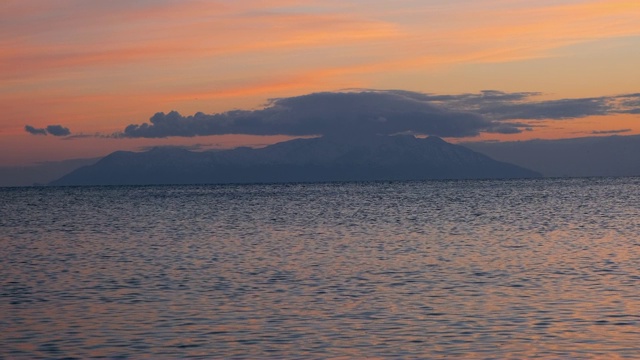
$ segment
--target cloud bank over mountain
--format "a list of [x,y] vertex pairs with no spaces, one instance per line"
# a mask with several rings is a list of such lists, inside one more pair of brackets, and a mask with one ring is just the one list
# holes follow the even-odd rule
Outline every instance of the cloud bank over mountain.
[[537,120],[559,120],[601,115],[640,112],[640,94],[632,94],[604,97],[534,101],[535,97],[542,94],[534,92],[509,93],[491,90],[476,93],[453,95],[437,95],[398,90],[365,90],[359,91],[315,93],[294,97],[274,99],[264,109],[249,111],[237,110],[214,114],[197,113],[191,116],[184,116],[174,111],[167,114],[160,112],[152,116],[149,123],[131,124],[115,136],[137,138],[158,138],[174,136],[198,136],[232,134],[312,136],[328,136],[340,134],[370,134],[389,135],[403,133],[448,137],[471,137],[483,132],[511,134],[531,130],[531,122]]
[[[186,116],[174,111],[168,113],[158,112],[150,118],[149,122],[129,125],[122,131],[110,135],[98,134],[92,135],[99,137],[132,138],[152,138],[185,137],[234,134],[259,135],[316,136],[337,136],[410,134],[457,138],[473,137],[483,133],[513,134],[533,130],[538,120],[560,120],[616,114],[640,114],[640,93],[601,97],[547,100],[535,100],[542,94],[535,92],[516,92],[512,93],[490,90],[473,93],[450,95],[429,94],[400,90],[378,90],[356,89],[339,92],[325,92],[285,98],[272,99],[264,108],[256,110],[236,110],[212,114],[198,113]],[[40,129],[27,125],[24,130],[35,135],[69,136],[72,132],[60,125],[53,125]]]
[[158,113],[151,117],[150,122],[126,127],[122,135],[126,137],[156,137],[236,134],[305,136],[322,135],[355,134],[362,133],[387,135],[406,132],[435,135],[446,137],[460,137],[473,136],[498,126],[499,124],[491,122],[476,114],[448,109],[400,93],[386,92],[348,92],[344,93],[319,93],[287,98],[275,99],[264,109],[252,111],[233,111],[209,115],[200,113],[190,116],[183,116],[174,111],[167,114]]

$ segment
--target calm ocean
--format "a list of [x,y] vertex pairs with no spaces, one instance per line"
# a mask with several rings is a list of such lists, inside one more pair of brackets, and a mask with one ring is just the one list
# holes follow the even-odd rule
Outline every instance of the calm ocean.
[[28,188],[0,188],[0,358],[175,358],[192,357],[242,359],[285,358],[604,358],[640,358],[640,178],[499,180],[266,185]]

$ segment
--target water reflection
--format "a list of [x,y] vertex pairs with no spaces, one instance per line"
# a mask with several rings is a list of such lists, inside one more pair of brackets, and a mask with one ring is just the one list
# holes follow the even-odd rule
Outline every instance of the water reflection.
[[636,233],[639,223],[638,179],[603,179],[242,186],[2,189],[5,204],[0,207],[0,269],[2,274],[0,354],[9,358],[128,357],[321,358],[333,357],[436,358],[634,357],[638,350],[640,256]]

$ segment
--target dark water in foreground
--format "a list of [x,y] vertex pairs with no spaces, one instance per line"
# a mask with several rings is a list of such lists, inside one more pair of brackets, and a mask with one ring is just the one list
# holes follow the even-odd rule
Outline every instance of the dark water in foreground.
[[176,358],[192,356],[228,358],[307,358],[350,357],[425,358],[565,358],[640,357],[640,179],[636,178],[593,179],[227,186],[40,188],[0,188],[0,358],[41,358],[88,357]]

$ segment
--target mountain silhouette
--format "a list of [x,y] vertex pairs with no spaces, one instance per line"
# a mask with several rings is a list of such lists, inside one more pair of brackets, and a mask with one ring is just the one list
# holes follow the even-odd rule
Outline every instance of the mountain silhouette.
[[437,137],[420,138],[404,135],[396,136],[328,137],[292,140],[257,149],[243,147],[230,150],[194,152],[179,148],[162,147],[143,152],[131,152],[117,151],[105,157],[93,165],[82,167],[49,184],[51,185],[104,185],[258,183],[348,181],[448,179],[518,178],[541,177],[539,173],[514,165],[497,161],[465,147],[448,143]]
[[616,135],[612,136],[604,136],[549,140],[536,140],[505,142],[485,142],[467,143],[461,144],[464,146],[498,160],[518,165],[539,172],[547,177],[580,177],[603,176],[640,176],[640,162],[637,157],[640,152],[640,135],[633,135],[625,136]]

